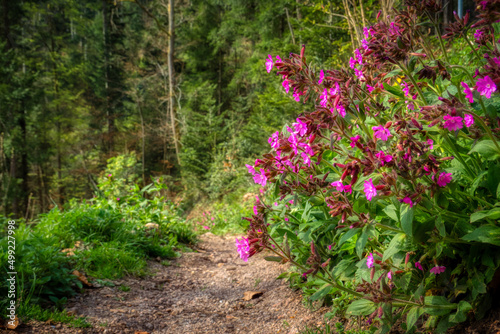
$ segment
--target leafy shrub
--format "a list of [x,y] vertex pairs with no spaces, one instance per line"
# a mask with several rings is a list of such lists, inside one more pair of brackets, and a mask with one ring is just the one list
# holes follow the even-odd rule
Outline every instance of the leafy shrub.
[[[93,199],[81,202],[72,199],[63,209],[55,208],[45,214],[40,215],[33,225],[27,225],[21,220],[16,222],[15,236],[16,242],[17,299],[20,305],[18,316],[29,317],[36,315],[42,318],[49,315],[60,316],[56,313],[40,313],[36,307],[53,305],[60,309],[71,295],[75,294],[82,284],[72,273],[75,269],[86,273],[98,279],[116,279],[128,275],[142,276],[147,274],[147,257],[173,258],[177,256],[176,248],[179,242],[190,244],[197,242],[196,235],[185,222],[177,206],[163,196],[165,186],[161,178],[142,188],[137,184],[135,157],[129,155],[110,159],[105,175],[101,177],[98,186],[99,191]],[[0,253],[0,263],[3,268],[0,285],[1,299],[0,306],[4,307],[7,302],[7,281],[5,275],[8,271],[8,253]],[[1,219],[1,232],[0,245],[7,250],[7,219]]]
[[462,59],[450,55],[440,34],[435,46],[425,35],[422,26],[432,23],[439,32],[439,24],[431,14],[425,22],[419,14],[433,13],[440,8],[436,2],[407,1],[408,7],[396,14],[391,22],[387,17],[364,30],[363,49],[357,49],[348,69],[316,71],[307,64],[304,47],[300,55],[292,54],[290,59],[268,58],[266,64],[268,72],[275,66],[282,77],[286,92],[291,91],[296,101],[314,101],[313,111],[301,113],[296,122],[268,138],[273,150],[247,167],[255,182],[267,188],[266,194],[257,200],[255,213],[247,219],[251,223],[247,238],[237,241],[236,245],[243,261],[266,248],[275,254],[267,260],[292,263],[303,280],[311,281],[312,296],[318,299],[342,292],[356,297],[345,312],[350,315],[366,316],[369,323],[380,321],[380,332],[387,333],[402,315],[406,314],[405,328],[412,332],[420,318],[425,321],[424,326],[440,334],[473,314],[480,319],[492,303],[493,277],[500,267],[500,190],[499,99],[497,86],[500,82],[500,53],[496,47],[491,23],[499,19],[496,2],[482,1],[478,8],[479,21],[474,24],[475,47],[470,40],[471,32],[468,14],[450,25],[443,37],[458,39],[457,45],[467,45],[467,56]]

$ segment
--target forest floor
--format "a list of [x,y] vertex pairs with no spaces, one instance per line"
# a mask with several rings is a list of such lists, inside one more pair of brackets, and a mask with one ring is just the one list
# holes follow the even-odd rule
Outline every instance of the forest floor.
[[[71,328],[64,324],[55,324],[32,321],[18,327],[16,331],[23,333],[124,333],[141,334],[166,333],[170,334],[193,333],[250,333],[261,334],[278,333],[295,334],[307,326],[312,327],[324,325],[323,316],[329,309],[324,308],[314,312],[306,308],[302,303],[301,293],[290,289],[287,281],[275,279],[279,274],[286,270],[287,266],[265,261],[263,253],[256,255],[247,262],[243,262],[236,251],[234,235],[222,237],[207,233],[202,236],[195,252],[183,253],[181,257],[170,261],[171,265],[166,266],[154,261],[148,263],[153,275],[143,279],[131,277],[114,281],[115,287],[105,287],[85,290],[84,294],[78,295],[70,300],[66,306],[68,311],[86,317],[92,328]],[[122,287],[130,287],[130,291],[124,292]]]
[[[274,333],[295,334],[307,327],[312,328],[324,325],[323,315],[330,310],[325,307],[314,311],[303,305],[301,292],[290,289],[287,281],[275,279],[279,274],[286,270],[287,265],[264,261],[264,253],[252,257],[247,264],[240,259],[234,245],[235,236],[222,237],[207,233],[202,236],[195,252],[183,253],[180,258],[170,261],[170,265],[166,266],[152,260],[148,265],[153,275],[142,279],[130,277],[114,281],[115,286],[89,289],[70,300],[66,307],[69,312],[85,317],[92,326],[91,328],[71,328],[67,324],[33,321],[23,324],[15,330],[20,333],[107,333],[134,334],[231,333],[270,334]],[[495,309],[486,320],[480,323],[459,326],[448,333],[500,333],[500,309]],[[335,321],[329,320],[332,328]]]

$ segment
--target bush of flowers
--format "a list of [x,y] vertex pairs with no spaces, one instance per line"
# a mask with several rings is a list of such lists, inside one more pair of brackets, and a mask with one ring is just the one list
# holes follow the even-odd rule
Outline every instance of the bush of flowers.
[[[292,53],[288,59],[269,56],[266,62],[267,72],[276,69],[285,91],[300,103],[312,102],[294,123],[269,137],[271,151],[247,167],[255,182],[265,188],[266,194],[257,198],[253,216],[244,218],[251,222],[247,237],[235,240],[237,248],[243,261],[264,250],[272,252],[266,259],[291,264],[302,280],[317,283],[313,297],[317,299],[341,293],[354,296],[346,314],[366,317],[367,323],[378,323],[381,332],[388,332],[399,318],[406,319],[403,328],[427,327],[438,333],[469,318],[481,318],[489,308],[500,279],[500,130],[498,85],[500,81],[500,56],[493,26],[500,18],[500,1],[477,1],[477,21],[471,24],[469,12],[441,31],[433,13],[440,10],[440,2],[407,0],[404,8],[391,17],[378,17],[375,25],[365,28],[362,48],[356,49],[348,68],[317,71],[307,62],[303,46],[300,56]],[[453,63],[447,48],[451,43],[460,43],[470,49],[465,64]],[[437,32],[434,40],[424,33],[431,24]]]

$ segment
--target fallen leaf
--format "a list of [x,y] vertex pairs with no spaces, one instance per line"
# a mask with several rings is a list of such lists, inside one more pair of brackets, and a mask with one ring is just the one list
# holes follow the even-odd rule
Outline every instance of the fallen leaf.
[[71,273],[75,276],[84,284],[90,287],[92,287],[92,284],[88,282],[87,278],[81,273],[79,271],[75,270]]
[[258,297],[262,296],[264,292],[260,291],[247,291],[243,293],[245,294],[244,295],[243,300],[248,301],[252,299],[258,298]]
[[17,315],[16,315],[14,320],[10,320],[10,318],[7,319],[6,326],[7,329],[16,329],[19,325],[20,323],[18,318]]

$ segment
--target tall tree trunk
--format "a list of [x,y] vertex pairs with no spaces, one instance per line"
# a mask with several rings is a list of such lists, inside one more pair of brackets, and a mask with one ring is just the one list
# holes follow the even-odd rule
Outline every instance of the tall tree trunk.
[[181,164],[179,153],[179,142],[177,134],[176,123],[176,119],[174,95],[175,75],[173,60],[174,58],[174,44],[175,40],[174,31],[174,7],[173,0],[169,0],[168,5],[169,27],[168,31],[169,33],[168,61],[169,81],[169,102],[170,108],[171,124],[176,155],[178,164]]
[[109,155],[113,151],[114,143],[114,126],[113,113],[110,106],[110,99],[111,99],[109,78],[110,74],[109,71],[110,67],[109,50],[109,43],[110,15],[107,0],[102,0],[103,29],[103,42],[104,56],[105,96],[105,110],[107,122],[108,131],[105,145]]

